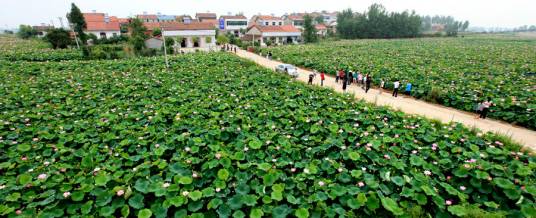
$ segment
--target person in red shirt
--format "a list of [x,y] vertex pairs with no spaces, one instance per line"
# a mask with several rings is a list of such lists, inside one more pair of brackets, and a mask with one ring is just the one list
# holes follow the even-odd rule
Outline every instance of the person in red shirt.
[[325,79],[325,75],[323,70],[320,74],[321,84],[321,86],[323,86],[323,82]]

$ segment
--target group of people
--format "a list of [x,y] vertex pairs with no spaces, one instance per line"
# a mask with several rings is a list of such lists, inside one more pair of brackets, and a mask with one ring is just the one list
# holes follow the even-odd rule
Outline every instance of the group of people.
[[[356,72],[340,70],[336,72],[335,81],[337,83],[342,82],[342,86],[343,92],[346,92],[347,86],[353,84],[351,83],[356,83],[356,85],[361,86],[367,94],[371,86],[372,79],[370,74],[365,74],[358,71]],[[485,119],[490,109],[493,104],[490,98],[488,98],[484,101],[483,101],[476,106],[476,110],[479,115],[475,118],[480,118]],[[396,98],[398,94],[401,87],[401,82],[397,78],[393,83],[393,89],[392,96]],[[413,85],[410,81],[404,81],[406,85],[404,94],[411,96]],[[317,73],[315,71],[309,75],[308,84],[312,85]],[[383,79],[380,79],[379,93],[382,93],[386,83]],[[320,85],[323,86],[326,77],[323,71],[320,74]]]
[[225,51],[229,51],[233,52],[234,50],[234,53],[237,53],[237,46],[235,45],[225,44],[223,47],[224,50],[225,48]]

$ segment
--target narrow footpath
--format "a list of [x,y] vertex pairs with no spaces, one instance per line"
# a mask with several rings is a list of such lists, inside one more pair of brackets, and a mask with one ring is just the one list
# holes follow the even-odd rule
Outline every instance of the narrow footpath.
[[[353,83],[347,87],[347,93],[354,94],[357,99],[361,99],[374,104],[382,106],[388,106],[406,113],[420,115],[432,119],[437,119],[444,123],[455,122],[461,123],[468,127],[475,127],[484,131],[497,133],[509,136],[517,142],[535,151],[536,151],[536,131],[531,130],[521,127],[512,125],[505,122],[491,119],[475,119],[477,114],[467,112],[427,102],[399,94],[398,98],[392,97],[390,91],[386,90],[382,93],[377,89],[371,88],[368,93]],[[253,61],[260,65],[274,70],[277,65],[282,64],[282,62],[271,60],[253,53],[244,50],[238,49],[236,55]],[[324,87],[333,89],[338,92],[343,92],[341,83],[337,84],[334,77],[326,75],[326,79],[324,82]],[[304,69],[298,69],[299,75],[298,80],[307,83],[308,77],[312,72]],[[318,74],[312,84],[320,86],[320,78]]]

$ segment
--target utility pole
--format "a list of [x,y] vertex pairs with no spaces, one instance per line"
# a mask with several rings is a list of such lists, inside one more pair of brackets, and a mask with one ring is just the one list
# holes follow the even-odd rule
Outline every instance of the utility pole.
[[165,60],[166,68],[167,70],[169,67],[167,55],[167,50],[165,36],[164,37],[165,30],[163,26],[161,26],[161,31],[164,47]]

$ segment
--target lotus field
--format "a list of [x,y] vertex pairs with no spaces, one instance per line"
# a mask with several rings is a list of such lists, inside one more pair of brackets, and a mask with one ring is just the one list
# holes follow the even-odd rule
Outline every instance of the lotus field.
[[404,89],[406,82],[411,82],[414,86],[412,96],[467,111],[474,111],[477,104],[489,97],[496,105],[491,108],[490,117],[516,124],[536,130],[536,40],[509,38],[488,38],[474,37],[472,38],[455,38],[383,40],[364,40],[329,42],[311,45],[299,45],[287,46],[264,49],[263,53],[272,52],[274,58],[293,64],[334,74],[335,70],[340,68],[372,74],[374,85],[380,85],[380,79],[386,80],[386,88],[392,89],[394,80],[400,79]]
[[331,90],[310,87],[227,53],[198,53],[171,57],[169,70],[164,70],[164,58],[147,58],[106,61],[81,61],[41,62],[0,60],[0,217],[344,217],[443,217],[466,216],[495,217],[536,217],[536,159],[500,136],[468,129],[458,124],[448,125],[357,101],[351,96],[338,94]]

